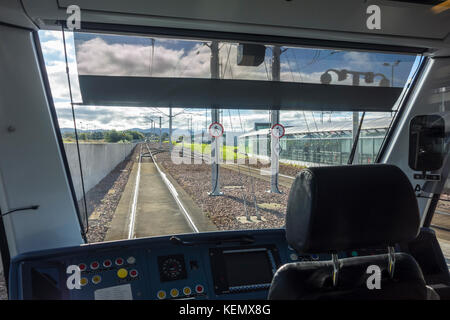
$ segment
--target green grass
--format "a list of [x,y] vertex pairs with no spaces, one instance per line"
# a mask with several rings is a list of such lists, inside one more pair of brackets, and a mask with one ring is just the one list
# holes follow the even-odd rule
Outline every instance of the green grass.
[[[223,160],[234,160],[241,159],[245,158],[245,155],[237,153],[238,149],[237,147],[231,146],[222,146],[222,152]],[[211,144],[191,143],[190,146],[191,150],[198,153],[207,154],[211,154]],[[185,143],[184,145],[186,149],[187,148],[189,147],[189,144]],[[180,143],[176,143],[176,145],[180,145],[184,144],[181,141]]]

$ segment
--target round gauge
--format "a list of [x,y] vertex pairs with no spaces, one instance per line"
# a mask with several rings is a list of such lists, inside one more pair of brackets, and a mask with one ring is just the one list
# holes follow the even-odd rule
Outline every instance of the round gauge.
[[182,279],[186,277],[186,271],[185,267],[184,258],[182,255],[170,255],[172,256],[159,257],[159,265],[161,280],[164,281],[170,281],[175,280]]
[[182,271],[182,267],[181,262],[176,259],[172,258],[168,258],[170,259],[165,260],[162,265],[162,269],[164,274],[167,278],[174,279],[178,278]]

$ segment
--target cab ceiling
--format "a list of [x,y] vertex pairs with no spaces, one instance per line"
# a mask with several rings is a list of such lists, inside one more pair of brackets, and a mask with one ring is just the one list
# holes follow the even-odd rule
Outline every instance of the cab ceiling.
[[[130,27],[145,27],[174,28],[215,32],[275,36],[366,44],[425,49],[429,56],[450,56],[450,9],[437,12],[433,9],[433,5],[400,1],[380,0],[376,1],[356,0],[337,1],[333,0],[310,1],[306,0],[272,0],[268,1],[252,0],[193,0],[189,1],[169,0],[154,0],[150,1],[136,0],[39,0],[21,0],[26,14],[38,28],[49,29],[57,27],[59,23],[67,18],[66,8],[70,5],[78,5],[81,9],[82,26],[102,26],[101,30],[108,30],[108,26],[118,31],[122,25],[125,31],[130,31]],[[365,24],[368,17],[367,7],[372,4],[378,5],[381,10],[381,30],[369,30]]]

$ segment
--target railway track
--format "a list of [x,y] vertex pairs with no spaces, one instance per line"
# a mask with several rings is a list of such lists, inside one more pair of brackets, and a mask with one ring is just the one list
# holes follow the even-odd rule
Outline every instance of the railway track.
[[434,211],[436,212],[435,213],[447,216],[450,216],[450,212],[446,211],[443,211],[438,209]]
[[169,180],[166,175],[160,168],[155,160],[148,144],[149,143],[145,143],[146,147],[155,166],[163,180],[165,184],[169,190],[184,216],[185,216],[186,221],[187,221],[194,232],[199,233],[199,229],[194,222],[193,219],[183,204],[182,200],[180,198],[178,193],[173,185]]
[[136,177],[134,181],[133,193],[129,217],[127,238],[130,239],[165,234],[196,233],[200,232],[200,228],[195,221],[181,199],[176,187],[171,182],[155,161],[152,151],[147,143],[140,144],[140,150],[139,157],[136,168]]
[[450,232],[450,212],[437,209],[434,216],[432,222],[430,226],[444,232]]

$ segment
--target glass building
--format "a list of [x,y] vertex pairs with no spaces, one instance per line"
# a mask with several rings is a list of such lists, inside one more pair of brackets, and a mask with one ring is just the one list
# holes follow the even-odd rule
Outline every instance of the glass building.
[[[318,123],[313,129],[311,125],[295,126],[286,128],[285,134],[280,140],[281,151],[280,152],[280,161],[293,163],[303,165],[323,164],[334,165],[346,164],[350,154],[352,146],[352,130],[353,124],[351,119],[347,121],[338,121],[322,123]],[[358,144],[358,155],[356,158],[358,164],[374,163],[392,120],[391,116],[373,119],[364,119]],[[239,151],[252,156],[263,158],[270,157],[271,150],[270,143],[270,129],[261,129],[239,136]]]

